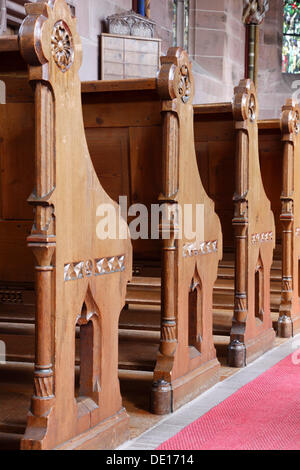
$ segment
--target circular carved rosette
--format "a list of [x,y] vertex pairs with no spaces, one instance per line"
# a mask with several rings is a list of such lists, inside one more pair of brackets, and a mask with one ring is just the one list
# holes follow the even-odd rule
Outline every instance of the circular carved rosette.
[[288,99],[285,105],[282,109],[281,126],[283,134],[290,134],[288,135],[294,134],[296,137],[299,133],[300,129],[300,110],[298,104],[291,99]]
[[73,39],[72,34],[68,26],[63,20],[57,22],[54,26],[53,32],[51,38],[51,49],[54,60],[57,66],[62,72],[66,72],[72,65],[74,60],[74,52]]
[[250,97],[249,101],[248,110],[249,119],[253,122],[255,121],[256,117],[256,100],[254,95],[252,94]]
[[233,105],[234,116],[236,121],[246,121],[255,122],[258,116],[258,107],[257,103],[255,87],[251,80],[246,79],[240,82],[239,86],[235,88],[234,100]]
[[291,118],[292,122],[292,128],[296,135],[298,135],[300,130],[300,122],[299,109],[297,108],[293,110]]
[[180,69],[179,74],[180,74],[179,79],[178,94],[183,102],[183,103],[187,103],[190,99],[191,95],[192,87],[190,76],[190,73],[189,69],[187,65],[183,65]]
[[172,100],[179,99],[183,104],[192,103],[194,92],[194,83],[191,64],[187,53],[181,48],[170,48],[168,51],[167,56],[161,58],[162,64],[158,79],[158,88],[160,95],[163,100]]
[[20,51],[26,63],[31,66],[42,66],[49,65],[42,71],[34,70],[34,80],[40,78],[51,81],[51,74],[57,67],[61,72],[65,73],[71,69],[74,73],[78,71],[81,65],[82,57],[82,51],[81,40],[76,28],[76,19],[72,15],[69,7],[65,0],[49,0],[48,2],[26,3],[26,11],[27,15],[21,26],[19,35]]

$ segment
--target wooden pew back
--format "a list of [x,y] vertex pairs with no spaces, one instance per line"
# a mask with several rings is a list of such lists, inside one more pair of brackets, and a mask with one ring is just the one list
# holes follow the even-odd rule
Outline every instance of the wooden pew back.
[[232,223],[232,199],[234,192],[235,179],[234,175],[235,163],[235,135],[232,106],[230,103],[221,103],[219,104],[194,106],[194,111],[195,143],[199,170],[203,184],[210,197],[214,200],[217,212],[220,218],[222,227],[224,250],[233,252],[234,246],[234,237]]
[[[144,204],[151,214],[151,204],[157,204],[161,189],[162,171],[162,127],[161,104],[157,89],[156,78],[147,80],[126,80],[118,82],[108,82],[104,81],[84,83],[82,87],[83,112],[87,139],[91,156],[94,166],[103,186],[113,199],[118,201],[120,196],[127,196],[126,211],[134,204]],[[161,262],[161,245],[156,240],[146,239],[133,240],[135,263],[144,262]],[[134,218],[129,215],[129,222]],[[149,234],[150,232],[150,218],[149,220]]]

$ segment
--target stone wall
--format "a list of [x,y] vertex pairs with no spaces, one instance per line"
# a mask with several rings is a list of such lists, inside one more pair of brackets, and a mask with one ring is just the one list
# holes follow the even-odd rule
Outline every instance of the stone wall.
[[190,7],[190,21],[189,48],[190,54],[194,61],[194,72],[196,80],[196,91],[195,102],[202,103],[225,101],[231,101],[233,94],[233,89],[244,76],[245,44],[245,29],[242,23],[242,0],[191,0]]
[[[81,70],[81,80],[95,80],[99,78],[99,36],[102,32],[106,32],[106,25],[105,21],[106,17],[118,13],[132,9],[132,0],[73,0],[76,10],[76,15],[78,19],[78,26],[79,32],[82,38],[84,54],[83,63]],[[173,4],[172,0],[152,0],[151,5],[151,18],[157,22],[156,37],[162,38],[162,52],[165,53],[168,48],[172,43]]]
[[[243,0],[190,0],[189,54],[192,59],[196,85],[195,103],[202,103],[230,101],[233,95],[233,89],[244,75],[245,53],[245,28],[241,21]],[[270,9],[263,24],[260,28],[260,51],[259,58],[258,91],[261,118],[272,118],[280,116],[280,110],[286,99],[299,89],[300,75],[292,75],[282,74],[281,67],[283,6],[282,0],[270,0]],[[105,18],[110,15],[132,9],[132,0],[67,0],[76,7],[79,32],[82,38],[84,52],[81,73],[81,80],[95,80],[99,78],[99,35],[106,30]],[[168,48],[172,45],[173,39],[172,27],[173,23],[173,0],[151,0],[151,18],[157,23],[156,36],[162,39],[162,53],[165,54]]]
[[[244,50],[245,30],[241,21],[242,13],[242,0],[190,0],[190,14],[189,53],[194,62],[193,66],[196,84],[196,91],[195,102],[200,103],[223,101],[231,101],[233,94],[233,88],[244,75]],[[79,31],[82,37],[84,50],[84,56],[81,76],[82,80],[93,80],[99,78],[99,34],[105,31],[105,18],[110,15],[131,9],[132,0],[73,0],[77,13]],[[151,18],[157,23],[156,36],[162,39],[162,53],[166,53],[167,49],[172,45],[173,0],[151,0]]]
[[280,116],[281,109],[287,98],[291,97],[293,93],[299,89],[299,84],[295,83],[300,78],[300,74],[282,74],[282,42],[283,20],[283,4],[282,0],[272,0],[270,3],[270,9],[263,24],[260,29],[260,50],[259,55],[258,92],[260,107],[260,118],[275,118]]

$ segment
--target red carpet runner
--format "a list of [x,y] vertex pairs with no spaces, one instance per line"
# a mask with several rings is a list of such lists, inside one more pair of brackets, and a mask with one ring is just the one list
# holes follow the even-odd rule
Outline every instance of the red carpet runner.
[[294,365],[291,355],[253,381],[245,386],[159,447],[158,450],[300,450],[300,365]]

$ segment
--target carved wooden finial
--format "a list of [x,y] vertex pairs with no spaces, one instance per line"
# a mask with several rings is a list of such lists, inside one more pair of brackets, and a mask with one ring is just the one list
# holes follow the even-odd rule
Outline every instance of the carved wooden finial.
[[72,15],[70,9],[65,0],[50,0],[27,4],[26,9],[27,16],[20,29],[19,37],[20,49],[22,56],[27,63],[32,66],[54,65],[60,72],[65,73],[74,67],[77,72],[81,66],[82,54],[82,49],[80,37],[77,32],[76,25],[76,19]]
[[286,104],[282,107],[281,124],[282,134],[287,134],[298,135],[300,130],[300,109],[299,105],[295,100],[291,99],[287,99]]
[[167,55],[161,58],[161,67],[158,79],[158,88],[160,95],[163,100],[171,100],[178,99],[184,104],[188,103],[192,104],[194,93],[194,81],[192,71],[192,66],[186,51],[181,48],[174,48],[169,48]]
[[252,81],[248,79],[240,80],[239,86],[235,88],[234,92],[234,96],[233,109],[235,120],[240,121],[244,121],[248,120],[252,122],[256,121],[258,117],[258,104],[256,94],[256,90],[254,85]]
[[262,23],[266,15],[269,10],[269,0],[244,0],[243,17],[243,22],[246,24],[251,24],[258,25]]

